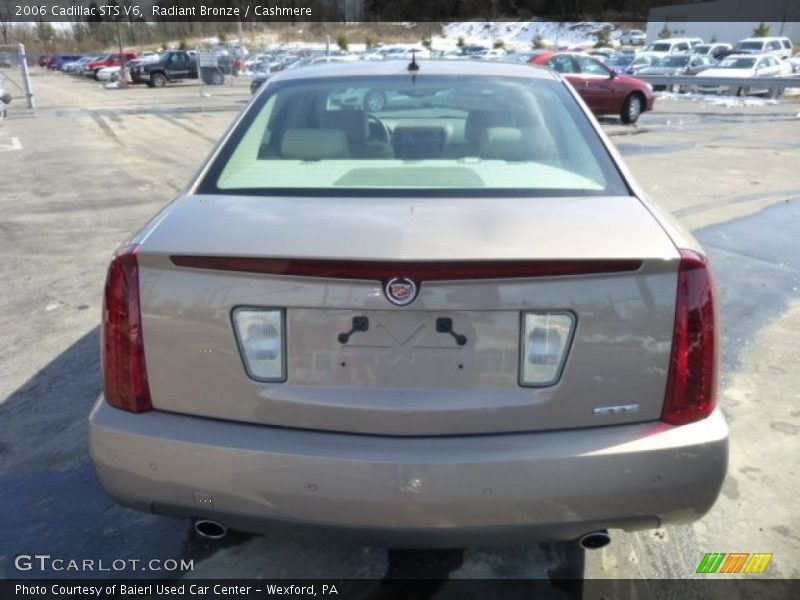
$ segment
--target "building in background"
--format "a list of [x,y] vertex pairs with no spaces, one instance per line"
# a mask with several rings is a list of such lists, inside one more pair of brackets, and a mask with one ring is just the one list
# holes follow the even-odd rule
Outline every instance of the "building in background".
[[[647,44],[657,40],[665,24],[674,37],[699,37],[709,42],[714,36],[720,42],[735,43],[739,40],[753,35],[753,30],[763,22],[770,27],[769,36],[785,36],[790,38],[795,45],[800,44],[800,2],[796,0],[701,0],[682,4],[653,7],[648,11],[648,23],[646,28]],[[725,21],[721,19],[737,19],[734,21]]]

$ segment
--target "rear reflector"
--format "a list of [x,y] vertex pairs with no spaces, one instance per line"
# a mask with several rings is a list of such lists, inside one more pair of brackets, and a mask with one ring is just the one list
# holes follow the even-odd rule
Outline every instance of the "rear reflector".
[[671,424],[680,425],[700,420],[710,415],[716,406],[718,366],[718,320],[715,284],[706,258],[693,250],[680,249],[681,260],[679,267],[674,330],[668,379],[662,419]]
[[152,405],[146,370],[139,296],[138,266],[136,256],[137,246],[128,246],[121,249],[114,255],[108,271],[105,288],[103,319],[103,366],[105,399],[111,405],[124,410],[137,413],[152,410]]
[[576,318],[571,312],[551,312],[524,313],[522,325],[520,382],[522,386],[541,387],[553,385],[559,380],[571,342]]
[[278,309],[263,309],[239,307],[234,309],[232,317],[237,340],[247,373],[251,378],[261,381],[281,381],[285,380],[284,345],[284,326],[283,311]]
[[172,263],[177,266],[193,268],[281,275],[360,280],[376,280],[385,282],[400,275],[417,281],[519,278],[597,274],[637,271],[643,263],[639,260],[553,260],[531,261],[458,261],[414,262],[353,261],[260,258],[254,257],[170,256]]

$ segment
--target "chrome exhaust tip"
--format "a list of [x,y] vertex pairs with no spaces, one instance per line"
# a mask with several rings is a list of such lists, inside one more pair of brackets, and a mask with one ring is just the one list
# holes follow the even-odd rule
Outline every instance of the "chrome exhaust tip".
[[580,545],[585,549],[598,549],[608,545],[611,541],[610,535],[608,534],[607,530],[599,530],[587,534],[581,537],[579,540]]
[[224,525],[216,521],[204,519],[195,520],[194,527],[194,531],[201,537],[206,539],[217,540],[224,538],[228,532],[228,528]]

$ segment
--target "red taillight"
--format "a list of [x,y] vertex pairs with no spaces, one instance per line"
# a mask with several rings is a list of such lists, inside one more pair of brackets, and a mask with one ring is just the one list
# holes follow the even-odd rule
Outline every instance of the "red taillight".
[[152,410],[152,406],[146,370],[139,296],[138,266],[135,246],[128,246],[115,253],[108,271],[105,289],[103,320],[104,335],[103,350],[103,365],[106,402],[118,408],[136,413]]
[[717,308],[715,284],[706,258],[692,250],[680,249],[681,259],[678,274],[675,321],[671,357],[662,420],[675,425],[690,423],[707,417],[714,410],[716,403],[718,361]]

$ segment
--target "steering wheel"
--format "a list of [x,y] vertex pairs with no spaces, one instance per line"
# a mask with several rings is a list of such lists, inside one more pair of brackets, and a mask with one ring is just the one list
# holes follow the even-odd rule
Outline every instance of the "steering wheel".
[[368,114],[367,118],[369,126],[369,136],[381,142],[388,143],[389,141],[389,132],[385,124],[373,114]]

